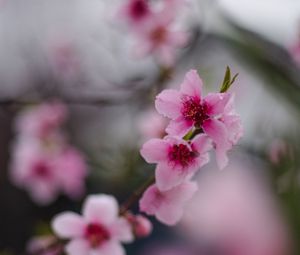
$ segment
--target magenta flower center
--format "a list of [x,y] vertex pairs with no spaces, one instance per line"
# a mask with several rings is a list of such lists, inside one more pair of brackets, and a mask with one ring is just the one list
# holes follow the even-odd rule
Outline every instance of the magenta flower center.
[[164,42],[165,42],[167,36],[167,32],[166,28],[162,26],[159,26],[152,30],[152,31],[150,35],[150,37],[153,43],[157,45],[162,44]]
[[51,175],[51,171],[49,166],[44,162],[40,161],[41,162],[37,162],[34,166],[33,169],[33,173],[38,176],[42,178],[47,178]]
[[197,157],[197,153],[189,149],[188,146],[187,146],[183,144],[178,144],[180,145],[173,145],[170,150],[169,153],[169,159],[177,164],[179,164],[184,167],[188,165]]
[[183,100],[183,106],[181,112],[185,119],[189,121],[192,121],[196,127],[201,127],[204,121],[208,119],[209,117],[207,113],[207,107],[205,104],[201,104],[199,99],[191,97],[187,97],[189,98]]
[[99,246],[104,242],[110,239],[110,234],[108,230],[102,225],[97,223],[92,223],[88,225],[85,231],[85,237],[89,242],[91,246],[92,247],[94,248]]
[[143,18],[147,15],[148,15],[149,11],[148,5],[145,0],[137,0],[132,2],[129,10],[131,17],[136,20],[139,20]]

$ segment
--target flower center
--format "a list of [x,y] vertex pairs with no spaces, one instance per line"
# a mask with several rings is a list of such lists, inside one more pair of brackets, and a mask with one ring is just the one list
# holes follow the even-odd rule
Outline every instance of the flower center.
[[49,177],[51,172],[49,167],[45,162],[39,161],[41,162],[37,162],[34,166],[33,170],[34,174],[42,178],[46,178]]
[[182,144],[178,144],[180,145],[173,145],[169,153],[169,156],[170,160],[184,167],[188,165],[197,157],[197,153],[189,149],[186,145]]
[[139,20],[145,17],[149,12],[148,6],[145,0],[135,0],[137,1],[133,1],[130,7],[130,14],[134,20]]
[[193,121],[195,126],[197,127],[201,127],[204,121],[209,118],[208,114],[205,112],[207,112],[207,108],[205,104],[201,104],[199,99],[191,97],[187,97],[189,98],[183,100],[183,105],[182,110],[181,112],[185,119],[191,121]]
[[110,239],[110,234],[106,228],[102,225],[97,223],[92,223],[88,225],[85,231],[85,238],[89,241],[90,245],[94,248],[99,246],[100,245],[104,242]]
[[153,42],[153,43],[157,45],[162,43],[166,40],[167,32],[166,28],[162,26],[159,26],[157,27],[153,30],[152,31],[150,35],[151,39]]

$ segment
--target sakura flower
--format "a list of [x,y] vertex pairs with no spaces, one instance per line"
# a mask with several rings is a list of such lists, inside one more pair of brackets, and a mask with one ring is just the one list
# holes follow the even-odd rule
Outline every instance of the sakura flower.
[[128,243],[132,241],[133,237],[130,225],[123,217],[119,217],[119,210],[117,202],[115,198],[108,195],[101,194],[99,195],[92,195],[88,196],[84,204],[82,212],[82,216],[72,212],[65,212],[58,215],[52,220],[52,227],[55,233],[61,238],[71,239],[65,248],[66,253],[70,255],[90,255],[94,254],[109,255],[124,255],[125,251],[120,242]]
[[49,255],[60,255],[62,252],[62,247],[59,245],[53,247],[51,246],[56,240],[53,236],[47,235],[45,236],[40,236],[32,238],[28,243],[27,248],[27,250],[28,254],[32,254]]
[[154,215],[158,220],[167,225],[174,225],[179,222],[183,214],[183,210],[186,204],[192,197],[197,190],[197,186],[196,183],[187,181],[180,184],[169,190],[165,191],[160,191],[155,183],[147,189],[144,193],[140,201],[140,210],[150,215]]
[[[173,27],[173,17],[165,12],[161,12],[157,13],[147,20],[143,26],[139,27],[135,30],[136,38],[137,38],[136,55],[140,56],[144,56],[150,54],[155,54],[155,55],[163,65],[169,66],[173,64],[175,60],[175,49],[177,48],[184,47],[188,40],[188,34]],[[172,8],[167,9],[173,13]]]
[[211,148],[211,141],[205,134],[199,134],[190,143],[182,139],[169,136],[163,139],[152,139],[144,144],[140,152],[144,159],[149,163],[157,163],[156,172],[155,171],[157,187],[161,190],[168,190],[185,181],[191,179],[198,169],[207,163],[208,163],[209,159],[207,151]]
[[127,213],[125,217],[131,225],[133,230],[134,235],[137,237],[145,237],[149,235],[152,231],[152,223],[145,217],[141,215],[134,215],[130,213]]
[[156,98],[155,105],[158,112],[163,115],[171,119],[170,123],[166,129],[168,134],[173,135],[183,136],[188,132],[194,128],[203,130],[207,135],[211,137],[215,144],[217,155],[217,162],[220,168],[224,168],[227,164],[228,159],[226,153],[235,144],[242,134],[239,116],[233,112],[232,94],[228,93],[212,93],[203,98],[202,97],[202,81],[195,70],[192,70],[187,73],[179,91],[171,89],[163,90]]
[[66,115],[66,109],[64,105],[58,102],[54,102],[50,103],[47,103],[34,107],[29,108],[21,113],[18,117],[16,121],[16,128],[18,132],[23,134],[41,137],[44,137],[50,134],[57,128],[62,124],[65,119]]

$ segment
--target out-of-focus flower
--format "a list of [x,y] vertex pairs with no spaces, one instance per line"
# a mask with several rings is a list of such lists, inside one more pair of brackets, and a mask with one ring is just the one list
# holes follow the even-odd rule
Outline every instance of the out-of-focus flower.
[[98,195],[92,195],[88,196],[83,206],[82,216],[72,212],[64,212],[58,215],[53,219],[52,224],[53,230],[60,238],[71,239],[65,248],[66,253],[72,255],[104,254],[107,255],[124,255],[125,251],[120,242],[127,243],[133,241],[133,236],[130,225],[124,217],[119,217],[119,208],[116,199],[112,196],[102,194]]
[[275,139],[271,144],[269,148],[268,154],[270,161],[274,164],[278,164],[283,157],[289,153],[289,149],[287,143],[286,144],[283,140],[277,139]]
[[13,147],[13,151],[11,167],[11,180],[18,186],[28,190],[33,200],[37,203],[43,205],[50,204],[61,192],[72,198],[77,198],[84,193],[84,180],[87,174],[87,168],[83,156],[79,151],[68,144],[59,128],[66,116],[66,111],[63,105],[59,103],[53,103],[51,104],[44,104],[21,113],[17,120],[17,137]]
[[187,181],[173,188],[166,191],[160,191],[155,183],[147,189],[144,193],[140,201],[140,210],[145,213],[149,215],[154,215],[158,220],[167,225],[174,225],[179,222],[183,214],[183,210],[186,204],[192,197],[197,190],[197,185],[193,182]]
[[49,135],[53,132],[65,121],[66,115],[66,109],[64,105],[58,102],[54,102],[52,103],[46,103],[35,107],[31,107],[21,112],[16,121],[16,131],[22,134],[33,136],[45,137]]
[[261,175],[255,174],[255,170],[248,167],[245,159],[240,164],[230,165],[228,171],[223,172],[215,171],[211,171],[203,172],[198,181],[199,190],[187,207],[182,221],[182,225],[186,235],[193,239],[197,243],[201,242],[204,247],[207,241],[208,247],[216,247],[221,254],[248,255],[288,255],[290,251],[290,242],[286,227],[279,212],[274,199],[266,188]]
[[293,45],[290,47],[289,51],[291,56],[297,65],[300,65],[300,40],[298,41]]
[[54,237],[49,235],[50,236],[40,236],[32,238],[28,243],[27,248],[27,252],[30,254],[49,255],[60,255],[62,252],[62,247],[61,245],[57,245],[53,247],[51,246],[56,240]]
[[141,238],[141,237],[145,237],[151,234],[152,230],[153,227],[151,222],[145,217],[141,215],[134,215],[130,213],[126,213],[125,217],[131,225],[133,232],[135,236]]
[[153,138],[163,138],[166,134],[165,129],[167,125],[167,119],[158,114],[156,111],[151,110],[142,114],[142,116],[138,119],[138,123],[137,123],[139,131],[142,136],[142,140],[144,141]]
[[227,153],[237,141],[240,137],[242,133],[239,117],[233,110],[233,101],[231,93],[212,93],[203,98],[202,97],[202,81],[198,75],[196,70],[192,70],[187,73],[179,91],[171,89],[163,90],[157,97],[155,103],[157,111],[161,114],[171,119],[170,123],[166,130],[168,134],[182,136],[194,128],[201,129],[215,142],[216,150],[217,162],[220,168],[224,168],[228,162]]
[[168,246],[164,245],[164,246],[157,244],[156,246],[154,243],[154,248],[152,244],[151,247],[147,247],[144,252],[140,254],[143,255],[201,255],[202,253],[200,254],[193,251],[188,247],[180,245],[170,245]]
[[157,163],[156,171],[155,174],[157,187],[161,190],[168,190],[185,181],[191,179],[198,170],[209,161],[208,150],[211,149],[211,141],[205,134],[199,134],[190,143],[182,139],[174,137],[168,136],[163,139],[152,139],[145,143],[141,149],[141,154],[148,163]]
[[[136,50],[136,55],[141,56],[145,56],[149,54],[154,54],[159,60],[163,65],[170,66],[174,64],[175,58],[176,48],[180,48],[185,46],[188,40],[188,36],[186,32],[178,30],[178,29],[173,27],[173,18],[165,12],[161,12],[154,15],[152,15],[151,19],[148,19],[142,27],[137,27],[134,32],[138,42],[137,43],[135,48]],[[169,9],[173,14],[172,8]]]

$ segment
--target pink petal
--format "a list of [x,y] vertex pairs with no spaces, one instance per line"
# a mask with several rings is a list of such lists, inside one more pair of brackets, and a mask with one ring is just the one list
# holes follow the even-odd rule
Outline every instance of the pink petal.
[[225,110],[225,108],[231,97],[231,94],[227,93],[211,93],[213,94],[208,94],[204,99],[205,104],[208,108],[207,109],[207,113],[210,115],[215,115],[222,114]]
[[153,184],[144,192],[142,197],[139,202],[140,211],[143,212],[144,212],[149,215],[154,215],[157,210],[160,206],[161,203],[160,198],[160,193],[158,190],[156,185],[154,184]]
[[220,121],[212,119],[209,119],[203,123],[203,129],[205,133],[209,135],[215,143],[216,147],[216,152],[217,162],[220,169],[223,169],[228,163],[228,159],[226,153],[231,147],[231,145],[228,140],[228,133],[226,128],[224,124]]
[[195,137],[192,141],[192,145],[191,145],[193,149],[194,150],[198,152],[200,154],[204,153],[208,151],[212,148],[212,144],[211,140],[207,135],[203,134],[200,134],[196,136]]
[[71,212],[66,212],[64,213],[59,214],[53,219],[52,223],[52,227],[54,231],[59,237],[63,238],[67,238],[80,237],[83,235],[85,227],[85,223],[82,217],[79,215],[75,213]]
[[172,66],[174,64],[175,60],[175,53],[173,47],[169,45],[162,45],[159,49],[158,54],[160,61],[166,66]]
[[114,223],[110,226],[111,230],[112,238],[126,243],[132,242],[134,238],[133,236],[132,229],[129,223],[126,219],[122,218],[120,218]]
[[183,208],[179,207],[176,207],[169,205],[165,206],[164,206],[157,212],[156,216],[158,220],[166,225],[173,226],[177,224],[180,220],[182,218],[183,212]]
[[176,119],[180,115],[181,103],[180,94],[179,92],[175,90],[167,89],[168,90],[163,90],[161,93],[156,96],[155,105],[156,108],[159,113],[167,117],[172,119]]
[[202,89],[202,81],[198,74],[196,70],[190,70],[185,76],[185,78],[181,86],[180,92],[186,95],[199,98],[200,99],[201,99]]
[[175,203],[180,204],[184,203],[192,198],[197,191],[198,189],[197,182],[187,181],[173,188],[172,191],[167,193],[167,198],[168,196],[169,201],[173,201]]
[[159,189],[159,190],[164,191],[170,189],[184,181],[187,176],[188,172],[183,169],[175,169],[177,168],[171,166],[167,163],[161,163],[157,165],[157,166],[155,174],[156,180],[156,184]]
[[118,204],[116,200],[113,196],[101,194],[102,195],[89,195],[86,200],[83,206],[83,215],[87,220],[91,222],[94,221],[102,223],[109,224],[116,220],[118,216]]
[[171,120],[169,124],[166,129],[166,132],[170,135],[174,135],[182,137],[189,132],[189,131],[192,127],[193,126],[193,122],[192,121],[188,121],[181,117],[179,117],[179,118],[175,120]]
[[71,241],[65,246],[65,250],[67,254],[74,255],[89,255],[90,253],[90,249],[89,245],[87,241],[83,239],[75,239]]
[[176,47],[183,47],[187,44],[189,37],[187,33],[182,31],[176,31],[169,33],[168,39],[168,43]]
[[90,254],[93,255],[125,255],[125,250],[122,245],[117,242],[113,241],[111,241],[104,244],[97,249],[94,250],[94,253]]
[[140,152],[143,158],[149,163],[157,163],[161,161],[166,160],[167,156],[168,149],[170,146],[167,142],[161,139],[153,138],[155,139],[151,139],[144,144],[141,149]]

